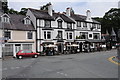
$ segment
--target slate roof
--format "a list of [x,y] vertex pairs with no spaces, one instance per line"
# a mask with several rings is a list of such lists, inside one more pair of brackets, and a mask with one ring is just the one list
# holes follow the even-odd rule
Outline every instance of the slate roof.
[[70,18],[63,14],[59,13],[53,13],[53,16],[50,16],[48,13],[48,11],[42,10],[38,10],[29,8],[29,9],[35,16],[37,18],[50,20],[54,20],[58,17],[61,17],[65,22],[69,22],[74,23],[74,21],[70,19]]
[[77,21],[85,21],[87,17],[82,15],[75,14],[71,14],[71,17]]
[[61,17],[65,22],[76,23],[64,14],[58,13],[53,13],[54,18],[57,19],[55,18]]
[[[7,15],[10,17],[10,23],[5,23],[3,24],[5,29],[14,30],[23,30],[27,31],[31,30],[35,30],[32,24],[30,25],[25,25],[23,21],[26,16],[22,15],[10,14]],[[2,28],[2,26],[0,26],[1,30]]]
[[50,20],[54,20],[54,18],[48,14],[48,12],[44,10],[45,11],[41,10],[33,9],[29,8],[29,10],[33,13],[36,18],[45,19]]
[[[76,14],[71,14],[71,17],[77,21],[86,21],[87,16]],[[97,21],[93,19],[92,18],[93,23],[99,23],[99,24],[101,23]]]

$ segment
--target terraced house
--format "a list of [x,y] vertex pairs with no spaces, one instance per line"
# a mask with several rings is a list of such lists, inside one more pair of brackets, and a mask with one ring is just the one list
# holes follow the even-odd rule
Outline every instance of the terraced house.
[[73,46],[77,47],[75,49],[77,53],[77,51],[81,51],[85,50],[83,49],[86,44],[90,44],[87,46],[91,46],[95,48],[96,44],[97,43],[101,42],[101,24],[97,21],[91,18],[91,14],[90,10],[87,10],[86,15],[86,16],[73,13],[72,11],[71,13],[71,8],[67,8],[66,10],[67,11],[62,13],[58,12],[53,12],[53,8],[51,3],[49,3],[48,8],[48,10],[40,10],[29,8],[27,12],[26,16],[22,15],[10,14],[1,14],[0,18],[1,22],[0,30],[1,34],[0,38],[4,36],[7,40],[3,48],[3,55],[9,55],[16,56],[16,54],[19,50],[26,49],[33,50],[31,51],[37,52],[41,52],[45,51],[47,45],[52,45],[53,48],[60,53],[66,52],[64,51],[69,49],[74,50],[70,48]]
[[19,50],[24,49],[29,49],[35,51],[35,30],[33,26],[29,17],[27,16],[12,14],[2,14],[0,18],[2,26],[0,26],[0,31],[3,36],[1,37],[5,36],[3,37],[7,39],[7,41],[3,47],[2,46],[3,56],[16,56],[16,54]]
[[87,42],[88,42],[92,43],[92,47],[95,47],[95,43],[100,42],[101,38],[101,24],[97,21],[91,18],[91,13],[88,9],[85,16],[73,13],[71,13],[71,8],[67,8],[66,10],[67,11],[63,13],[57,12],[59,13],[53,12],[53,8],[51,3],[49,3],[48,7],[48,11],[42,10],[38,10],[29,8],[27,14],[25,15],[29,16],[33,24],[36,31],[36,50],[37,52],[41,52],[45,50],[45,46],[50,44],[55,45],[56,45],[57,48],[55,49],[61,53],[65,50],[66,50],[69,45],[76,44],[77,47],[78,45],[78,50],[79,48],[82,52],[84,46],[82,45]]

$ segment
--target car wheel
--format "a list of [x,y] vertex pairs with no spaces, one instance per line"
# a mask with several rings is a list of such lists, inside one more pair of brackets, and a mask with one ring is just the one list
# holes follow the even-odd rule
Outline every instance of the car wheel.
[[24,58],[22,56],[18,56],[19,60],[20,59]]
[[34,55],[34,58],[37,58],[38,56],[39,55]]

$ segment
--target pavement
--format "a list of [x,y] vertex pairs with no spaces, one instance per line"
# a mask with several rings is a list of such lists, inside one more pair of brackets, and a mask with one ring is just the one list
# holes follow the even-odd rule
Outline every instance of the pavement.
[[117,54],[117,50],[113,50],[109,51],[105,51],[90,53],[82,53],[66,55],[50,56],[41,56],[37,58],[29,58],[19,59],[9,58],[2,61],[2,77],[5,78],[118,78],[118,65],[115,64],[108,60],[110,57],[118,55]]

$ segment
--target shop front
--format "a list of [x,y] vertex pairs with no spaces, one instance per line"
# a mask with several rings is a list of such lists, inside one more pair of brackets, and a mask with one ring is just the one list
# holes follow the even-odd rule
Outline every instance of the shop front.
[[79,49],[79,45],[77,43],[73,42],[67,42],[66,41],[65,46],[66,47],[64,53],[67,54],[74,54],[79,52],[80,50]]

